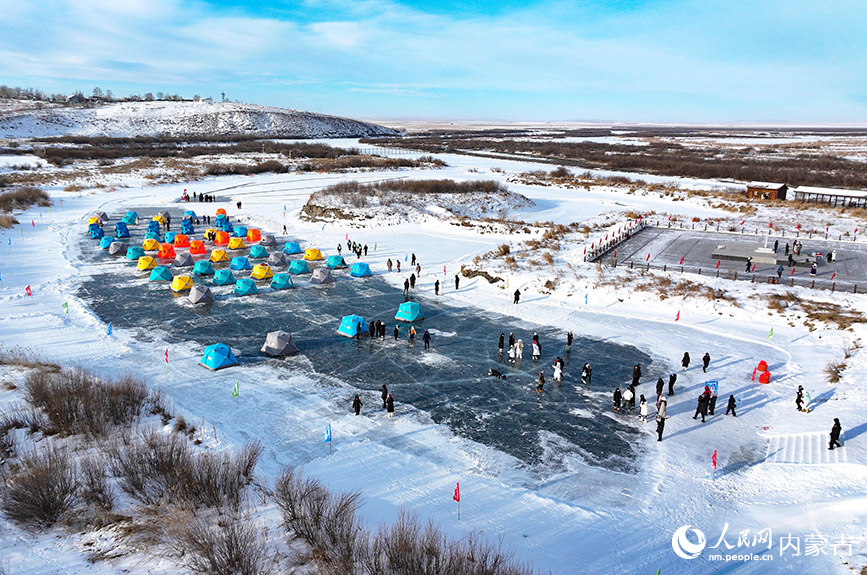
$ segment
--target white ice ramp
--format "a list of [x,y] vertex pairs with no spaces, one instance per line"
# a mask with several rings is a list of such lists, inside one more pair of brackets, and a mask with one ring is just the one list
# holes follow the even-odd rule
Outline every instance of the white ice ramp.
[[813,432],[809,433],[803,433],[772,435],[768,436],[768,443],[766,455],[766,463],[815,465],[843,463],[847,462],[846,452],[845,448],[828,449],[830,437],[828,433],[822,432]]

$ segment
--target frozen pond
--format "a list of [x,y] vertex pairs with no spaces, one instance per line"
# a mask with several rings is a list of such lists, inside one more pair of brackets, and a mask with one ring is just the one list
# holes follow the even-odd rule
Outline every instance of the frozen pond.
[[[581,461],[625,472],[637,466],[636,429],[611,416],[610,393],[615,386],[623,387],[630,381],[632,364],[650,367],[652,358],[635,348],[581,337],[577,332],[571,351],[566,350],[564,333],[542,326],[518,324],[514,318],[496,316],[446,304],[447,298],[410,296],[421,304],[426,319],[414,324],[419,335],[413,344],[408,341],[409,324],[400,324],[400,340],[393,341],[394,314],[405,295],[380,277],[352,278],[346,269],[332,272],[336,282],[328,287],[310,285],[309,275],[293,276],[296,288],[275,292],[259,281],[260,295],[240,297],[233,294],[231,286],[215,286],[210,278],[193,278],[196,283],[210,286],[216,302],[195,307],[184,297],[176,297],[166,284],[154,284],[127,259],[112,257],[82,233],[84,260],[93,264],[92,276],[82,284],[80,295],[103,321],[137,332],[142,340],[154,336],[154,331],[171,343],[197,342],[201,346],[222,342],[233,348],[242,366],[267,362],[276,369],[289,369],[306,374],[316,382],[335,377],[362,390],[376,391],[385,382],[397,403],[413,405],[458,434],[512,455],[530,465],[554,471]],[[369,321],[379,319],[387,324],[386,339],[347,339],[335,334],[342,315],[359,314]],[[266,333],[280,328],[293,334],[300,353],[284,360],[271,360],[259,354]],[[525,343],[524,361],[511,365],[497,354],[497,337],[512,332]],[[566,361],[565,381],[557,386],[552,380],[552,363],[558,355]],[[580,386],[580,370],[586,360],[594,366],[592,386]],[[543,353],[538,364],[531,359],[532,332],[538,331]],[[145,224],[130,227],[129,245],[141,245]],[[533,390],[539,370],[545,369],[547,381],[543,395]],[[509,375],[505,381],[485,375],[492,366]],[[433,337],[431,349],[425,350],[420,337],[428,329]],[[645,381],[638,392],[651,391],[652,382]],[[250,271],[236,271],[236,278],[249,277]],[[365,411],[380,408],[368,399]],[[240,250],[229,255],[246,255],[248,250]],[[105,229],[113,229],[114,217]],[[204,227],[195,229],[201,238]]]

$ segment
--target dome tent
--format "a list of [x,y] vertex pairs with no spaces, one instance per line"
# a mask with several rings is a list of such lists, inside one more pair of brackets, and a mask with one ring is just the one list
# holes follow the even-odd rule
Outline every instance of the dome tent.
[[115,241],[110,244],[108,251],[109,255],[115,256],[116,255],[125,255],[127,250],[127,245],[123,242]]
[[193,219],[197,219],[198,217],[194,211],[192,210],[186,210],[184,213],[182,220],[186,220]]
[[342,318],[341,323],[337,330],[337,334],[350,338],[355,337],[357,333],[364,335],[368,335],[368,327],[364,319],[357,315],[350,315]]
[[306,249],[304,256],[304,259],[310,261],[318,261],[324,259],[322,255],[320,250],[316,248]]
[[195,263],[193,270],[193,274],[199,276],[210,275],[214,275],[215,272],[213,266],[210,261],[202,260]]
[[142,245],[142,249],[147,252],[148,251],[158,251],[160,246],[159,242],[155,239],[151,238],[145,239]]
[[236,256],[238,257],[233,257],[230,266],[229,266],[231,270],[239,271],[240,270],[249,270],[253,268],[249,261],[247,257],[241,256]]
[[189,253],[195,255],[201,255],[207,253],[203,240],[194,240],[190,242]]
[[90,230],[90,235],[91,239],[100,239],[105,236],[105,232],[104,231],[101,227],[97,226],[94,227],[94,228]]
[[238,365],[238,361],[229,347],[221,342],[207,347],[199,364],[214,371],[233,366]]
[[216,215],[219,216],[221,215],[227,218],[228,217],[227,214],[226,210],[224,208],[220,208],[216,210]]
[[341,255],[332,255],[327,258],[325,266],[331,269],[335,269],[339,268],[346,267],[345,261]]
[[194,304],[207,303],[211,303],[215,301],[209,288],[206,286],[197,285],[192,287],[188,296],[189,301]]
[[134,211],[129,211],[122,217],[122,222],[128,225],[134,225],[138,223],[139,215]]
[[274,275],[270,284],[270,287],[275,290],[280,290],[292,288],[295,286],[290,275],[284,272],[285,273],[279,273]]
[[313,273],[310,280],[311,283],[319,285],[324,284],[330,284],[334,283],[334,280],[329,269],[325,268],[317,268]]
[[109,236],[105,236],[100,239],[99,245],[101,249],[108,249],[113,241],[115,239]]
[[261,353],[273,357],[295,354],[298,350],[290,333],[280,330],[269,332],[266,337],[263,347],[261,349]]
[[229,240],[227,245],[228,249],[232,250],[245,249],[246,245],[244,241],[241,237],[233,237],[229,239]]
[[302,253],[302,251],[298,243],[299,242],[290,241],[285,244],[282,251],[288,255],[294,255],[292,254]]
[[354,277],[367,277],[372,275],[371,271],[368,264],[363,262],[355,262],[350,270],[350,275]]
[[221,249],[214,249],[209,256],[209,260],[216,263],[229,261],[229,257],[226,251]]
[[149,279],[150,282],[171,282],[173,279],[171,272],[168,267],[164,266],[156,266],[151,272]]
[[115,225],[115,234],[116,238],[126,238],[130,237],[130,232],[129,232],[127,224],[123,222],[117,222]]
[[173,243],[175,238],[178,234],[178,233],[173,231],[169,231],[165,233],[164,238],[164,242],[169,243]]
[[195,233],[194,230],[193,225],[191,220],[186,219],[181,221],[181,233],[184,234],[191,235]]
[[270,280],[273,276],[273,272],[268,264],[261,263],[255,265],[251,274],[251,278],[255,280]]
[[138,259],[137,265],[137,269],[143,271],[147,271],[152,269],[157,266],[154,258],[149,256],[143,256]]
[[145,254],[141,247],[137,246],[132,246],[127,249],[125,254],[127,259],[136,261]]
[[222,246],[227,246],[230,241],[230,237],[228,233],[224,231],[217,231],[215,235],[214,244]]
[[149,221],[147,231],[149,232],[160,233],[160,223],[156,221]]
[[396,321],[413,322],[425,319],[420,305],[416,302],[403,302],[399,307],[394,317]]
[[158,210],[157,215],[154,219],[156,219],[156,217],[159,217],[166,221],[170,221],[171,217],[168,211],[169,210],[162,209],[164,210]]
[[160,246],[157,257],[160,259],[173,259],[176,255],[172,244],[168,243],[164,243]]
[[233,233],[234,236],[240,238],[245,239],[247,236],[247,228],[243,226],[238,226],[234,228]]
[[286,256],[281,252],[272,252],[268,257],[267,263],[271,266],[285,266],[287,263]]
[[93,216],[88,219],[88,225],[91,230],[90,226],[94,226],[101,227],[102,223],[102,222],[98,217],[94,216]]
[[[272,235],[262,235],[259,244],[268,247],[276,247],[277,243],[275,237]],[[249,231],[248,233],[248,239],[249,237]]]
[[171,290],[176,293],[179,292],[189,290],[193,287],[193,281],[190,276],[186,275],[180,275],[173,278],[171,285]]
[[214,276],[213,281],[215,285],[227,285],[236,283],[237,280],[230,269],[222,269],[216,271]]
[[261,242],[262,238],[261,231],[257,229],[250,229],[246,231],[247,241],[252,243],[257,242]]
[[259,293],[258,289],[255,283],[252,279],[246,278],[242,278],[235,283],[234,290],[234,294],[241,296],[251,295],[255,295]]
[[160,238],[160,235],[156,232],[147,232],[144,237],[143,240],[153,239],[159,242]]
[[177,234],[174,238],[173,244],[175,248],[190,248],[190,242],[188,236],[182,233],[181,234]]
[[173,263],[174,267],[178,268],[183,267],[191,267],[194,265],[194,261],[191,255],[187,253],[180,253],[176,255]]
[[98,218],[103,222],[108,222],[110,218],[108,216],[105,211],[98,211],[96,212],[95,212],[94,216]]
[[268,257],[268,253],[267,249],[263,246],[259,245],[256,245],[251,248],[249,255],[250,259],[263,259]]
[[310,269],[306,261],[302,260],[295,260],[289,265],[288,269],[289,273],[296,274],[301,274],[310,273]]

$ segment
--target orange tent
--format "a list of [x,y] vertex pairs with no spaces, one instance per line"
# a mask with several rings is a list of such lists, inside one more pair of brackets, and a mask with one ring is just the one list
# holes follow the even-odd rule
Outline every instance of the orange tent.
[[220,208],[216,210],[216,215],[225,215],[227,216],[225,209],[221,208]]
[[256,229],[248,229],[247,234],[247,241],[252,243],[253,242],[257,242],[261,241],[261,234],[260,230]]
[[764,372],[768,371],[768,366],[766,361],[762,360],[763,361],[760,361],[756,369],[760,372]]
[[765,371],[763,372],[762,372],[759,379],[760,383],[765,384],[771,383],[770,382],[771,373],[769,371]]
[[188,236],[184,234],[179,234],[175,236],[174,243],[174,247],[183,248],[190,248],[190,242]]
[[160,247],[157,257],[160,259],[174,259],[175,255],[176,255],[172,244],[168,243],[163,243]]
[[230,240],[230,237],[228,233],[224,231],[218,231],[215,238],[214,242],[216,245],[227,246]]
[[206,248],[205,250],[204,242],[200,240],[193,240],[190,244],[190,254],[203,254],[207,253]]

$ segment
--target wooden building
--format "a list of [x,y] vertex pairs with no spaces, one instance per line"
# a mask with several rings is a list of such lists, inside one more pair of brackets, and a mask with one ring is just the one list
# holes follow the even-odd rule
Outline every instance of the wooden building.
[[746,193],[748,197],[753,198],[769,200],[773,200],[778,199],[782,200],[786,198],[788,188],[786,184],[779,183],[759,182],[752,182],[748,184]]
[[793,189],[793,201],[824,203],[831,206],[852,207],[867,207],[867,191],[863,190],[855,190],[802,186]]

